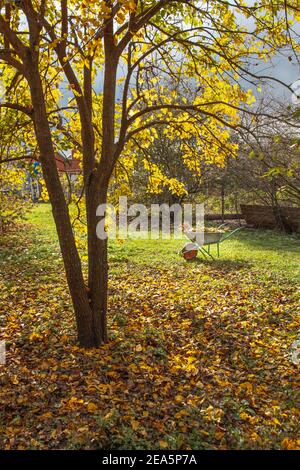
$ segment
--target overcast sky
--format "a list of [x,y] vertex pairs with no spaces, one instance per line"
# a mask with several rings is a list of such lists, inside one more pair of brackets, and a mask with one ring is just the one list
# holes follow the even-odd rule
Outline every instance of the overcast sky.
[[[300,68],[298,63],[292,52],[291,53],[279,54],[268,63],[262,61],[258,61],[258,65],[253,68],[253,73],[259,76],[265,75],[275,78],[287,85],[290,86],[296,81],[300,79]],[[283,102],[287,103],[287,101],[291,100],[291,92],[283,85],[270,79],[271,80],[264,80],[265,84],[262,85],[262,89],[261,96],[271,95],[275,98]],[[252,86],[248,87],[253,88],[257,97],[260,95]]]

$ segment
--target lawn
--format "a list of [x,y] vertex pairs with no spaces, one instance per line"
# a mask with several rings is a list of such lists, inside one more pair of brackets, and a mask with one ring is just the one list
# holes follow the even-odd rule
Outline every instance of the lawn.
[[292,449],[299,446],[298,426],[299,420],[297,386],[298,368],[291,360],[291,345],[299,336],[300,237],[268,231],[245,230],[221,246],[221,259],[214,261],[203,260],[187,263],[177,254],[182,245],[180,240],[136,240],[114,241],[110,243],[109,308],[109,342],[98,350],[83,351],[76,344],[73,316],[51,213],[48,204],[39,204],[28,215],[25,223],[1,240],[0,253],[0,331],[7,344],[7,365],[0,368],[1,422],[0,447],[7,449],[99,448],[126,449]]
[[[300,284],[300,235],[286,235],[270,230],[245,230],[240,232],[227,242],[221,245],[221,257],[213,262],[208,260],[205,264],[223,267],[228,267],[232,264],[250,268],[259,274],[267,277],[270,275],[288,279],[293,282],[297,280]],[[122,242],[110,241],[110,260],[112,264],[112,269],[118,269],[119,263],[131,263],[135,265],[141,264],[147,266],[161,265],[174,268],[178,265],[186,266],[186,262],[179,257],[178,253],[186,241],[178,240],[149,240],[129,239]],[[57,237],[49,204],[39,204],[26,217],[27,221],[40,229],[39,237],[48,242],[42,245],[43,249],[52,241],[48,249],[57,251]],[[214,254],[214,247],[211,252]]]

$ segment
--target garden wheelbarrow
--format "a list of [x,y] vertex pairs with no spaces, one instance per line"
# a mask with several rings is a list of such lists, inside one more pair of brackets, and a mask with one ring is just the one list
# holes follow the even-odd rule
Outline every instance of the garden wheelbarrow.
[[[209,258],[214,259],[210,251],[211,245],[217,245],[217,255],[219,259],[220,253],[220,244],[231,237],[236,233],[245,227],[239,227],[232,231],[228,233],[219,230],[227,224],[223,224],[218,227],[216,232],[206,232],[202,233],[189,230],[184,231],[185,236],[190,242],[185,245],[181,251],[184,258],[188,260],[197,257],[198,251],[202,254],[204,258],[211,257]],[[197,243],[197,239],[201,239],[201,243]]]

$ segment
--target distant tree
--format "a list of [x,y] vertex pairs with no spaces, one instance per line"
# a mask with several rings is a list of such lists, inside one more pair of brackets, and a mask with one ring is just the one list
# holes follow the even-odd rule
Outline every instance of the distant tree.
[[[253,188],[261,189],[265,186],[266,194],[269,194],[269,204],[275,199],[283,203],[289,203],[300,204],[300,124],[298,116],[293,107],[284,105],[280,103],[274,103],[270,113],[270,105],[268,105],[270,116],[258,117],[251,129],[251,133],[243,133],[243,145],[240,146],[240,152],[243,158],[249,157],[249,164],[253,169],[253,174],[256,174],[257,180],[257,185],[253,184]],[[262,103],[261,108],[266,105]]]

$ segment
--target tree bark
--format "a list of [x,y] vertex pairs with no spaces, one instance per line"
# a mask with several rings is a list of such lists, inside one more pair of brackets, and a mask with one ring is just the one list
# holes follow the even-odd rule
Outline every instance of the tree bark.
[[224,223],[225,205],[225,183],[223,178],[221,181],[221,207],[222,223]]
[[96,232],[97,222],[96,212],[99,204],[106,204],[107,200],[108,187],[111,174],[114,166],[116,146],[114,141],[115,139],[115,102],[117,67],[118,59],[114,42],[113,31],[113,22],[109,22],[104,33],[105,64],[104,69],[103,100],[102,129],[102,145],[101,158],[99,163],[90,174],[86,192],[88,236],[88,251],[89,273],[88,284],[90,292],[90,298],[93,315],[93,320],[98,343],[107,341],[107,300],[108,278],[107,245],[107,240],[102,240],[98,238]]
[[90,304],[92,311],[94,329],[96,337],[96,341],[98,345],[107,340],[107,299],[108,277],[107,246],[107,240],[102,240],[97,237],[96,229],[98,221],[96,215],[97,208],[99,204],[105,204],[107,200],[107,188],[103,188],[99,194],[92,181],[87,203],[89,210],[89,215],[87,220],[88,224],[88,284],[90,295]]
[[66,273],[67,280],[72,300],[75,313],[77,327],[78,339],[80,345],[87,348],[91,347],[95,347],[99,345],[98,339],[94,329],[93,313],[89,302],[89,298],[85,284],[79,255],[77,249],[66,202],[56,166],[55,159],[55,154],[53,146],[51,132],[48,121],[43,90],[39,72],[38,59],[29,55],[27,61],[27,77],[30,89],[33,108],[33,117],[36,137],[40,153],[40,160],[46,185],[48,192],[51,205]]

